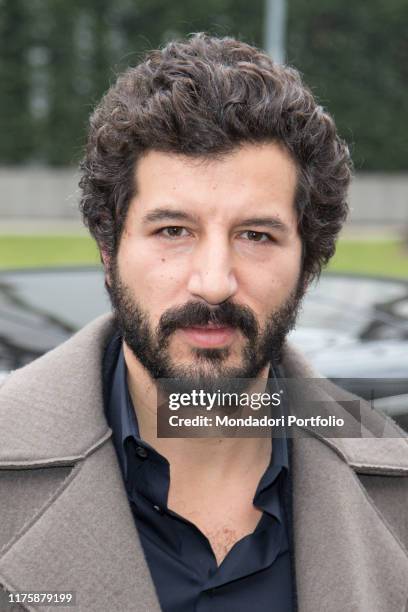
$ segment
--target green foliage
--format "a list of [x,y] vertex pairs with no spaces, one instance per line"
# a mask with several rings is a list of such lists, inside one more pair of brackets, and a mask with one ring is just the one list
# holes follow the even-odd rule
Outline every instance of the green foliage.
[[29,21],[24,0],[3,0],[0,6],[0,81],[1,85],[0,104],[0,163],[18,163],[23,161],[30,155],[32,148],[32,129],[29,105],[29,69],[27,56],[30,45],[30,34]]
[[341,134],[352,146],[353,157],[357,169],[374,170],[406,170],[408,166],[407,152],[408,126],[406,119],[408,112],[408,98],[406,91],[408,80],[408,38],[406,32],[406,25],[408,21],[408,3],[404,0],[371,0],[367,2],[346,3],[342,0],[310,0],[306,3],[302,0],[290,0],[288,60],[302,71],[306,81],[334,116]]
[[[221,35],[231,35],[262,46],[265,0],[188,0],[50,0],[0,0],[0,75],[2,86],[0,96],[0,164],[39,161],[55,165],[76,164],[82,153],[88,116],[96,102],[122,69],[138,62],[143,52],[161,45],[171,38],[184,36],[195,31],[205,31]],[[288,0],[288,61],[300,69],[323,105],[333,113],[341,133],[352,146],[356,167],[368,170],[407,170],[408,100],[405,90],[408,79],[408,38],[405,31],[408,20],[408,3],[404,0],[373,0],[351,4],[340,0]]]

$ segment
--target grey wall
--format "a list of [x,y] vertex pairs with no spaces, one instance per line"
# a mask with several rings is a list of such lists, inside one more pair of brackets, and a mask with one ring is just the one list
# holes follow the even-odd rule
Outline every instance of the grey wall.
[[[77,208],[79,196],[78,181],[80,176],[72,169],[34,168],[0,168],[0,220],[39,220],[43,219],[64,220],[80,220]],[[389,227],[408,226],[408,174],[361,174],[355,177],[351,187],[350,197],[351,215],[350,225],[357,227],[368,226]]]
[[408,174],[381,174],[377,173],[371,174],[360,173],[353,180],[350,192],[351,224],[356,225],[370,224],[379,226],[404,224],[408,226]]
[[69,168],[63,169],[33,168],[0,168],[0,219],[42,219],[46,218],[57,219],[79,219],[78,206],[79,192],[78,183],[79,177],[74,169]]

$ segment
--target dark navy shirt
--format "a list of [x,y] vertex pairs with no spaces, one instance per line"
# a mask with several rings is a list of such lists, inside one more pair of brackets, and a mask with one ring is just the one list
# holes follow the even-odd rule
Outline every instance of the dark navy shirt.
[[[264,512],[253,533],[244,537],[234,545],[219,567],[207,537],[193,524],[167,507],[170,473],[168,460],[140,438],[137,421],[127,385],[124,355],[117,335],[110,343],[107,353],[110,368],[105,368],[105,398],[107,419],[113,431],[113,438],[136,525],[163,612],[293,612],[292,572],[289,551],[288,522],[282,493],[288,474],[287,439],[274,438],[271,460],[257,487],[253,504]],[[106,381],[107,370],[110,374]]]

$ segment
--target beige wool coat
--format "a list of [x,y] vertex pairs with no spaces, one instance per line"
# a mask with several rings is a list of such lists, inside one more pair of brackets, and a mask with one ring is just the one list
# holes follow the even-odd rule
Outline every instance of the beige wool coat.
[[[106,315],[93,322],[65,343],[34,362],[10,375],[0,389],[0,610],[52,610],[57,609],[19,604],[7,605],[8,592],[47,591],[76,591],[76,607],[62,609],[84,612],[157,612],[160,608],[139,540],[103,408],[101,365],[104,348],[112,332],[112,316]],[[389,433],[380,438],[323,439],[311,433],[294,439],[291,472],[293,476],[293,523],[298,612],[408,612],[408,443],[406,435],[391,422],[372,411],[365,416],[375,428],[378,424]],[[289,345],[285,350],[284,368],[287,377],[314,376],[307,363]],[[342,411],[341,406],[332,402],[330,410]],[[328,383],[326,399],[330,400],[332,385]]]

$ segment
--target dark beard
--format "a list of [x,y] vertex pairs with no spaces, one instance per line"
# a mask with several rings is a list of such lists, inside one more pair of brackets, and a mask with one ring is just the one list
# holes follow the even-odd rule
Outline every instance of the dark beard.
[[[283,344],[288,333],[294,327],[302,297],[304,293],[302,278],[300,278],[295,289],[280,308],[269,315],[264,330],[260,331],[256,317],[248,307],[226,301],[212,308],[203,302],[191,301],[180,307],[169,309],[161,317],[156,330],[152,330],[147,313],[143,311],[133,298],[128,288],[122,284],[116,265],[111,268],[111,283],[108,289],[116,320],[117,327],[128,346],[153,379],[177,379],[177,390],[186,390],[202,388],[210,392],[218,389],[222,379],[224,391],[241,391],[248,386],[248,382],[243,380],[239,384],[239,379],[255,379],[268,363],[280,364]],[[194,362],[191,366],[178,366],[173,363],[168,351],[170,335],[179,328],[205,325],[210,322],[227,325],[240,330],[246,339],[242,354],[242,365],[238,367],[227,367],[222,365],[230,353],[230,348],[193,348]]]

